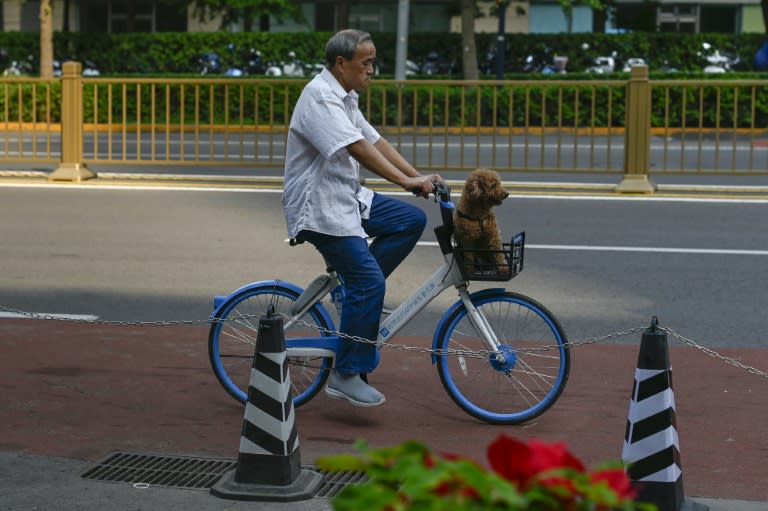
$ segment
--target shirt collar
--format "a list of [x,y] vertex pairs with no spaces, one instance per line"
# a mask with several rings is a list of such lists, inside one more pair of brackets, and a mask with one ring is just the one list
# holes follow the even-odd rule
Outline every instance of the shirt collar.
[[354,90],[347,92],[338,81],[334,75],[328,69],[324,67],[321,72],[320,75],[329,85],[334,93],[341,99],[344,100],[348,96],[353,99],[358,99],[358,93]]

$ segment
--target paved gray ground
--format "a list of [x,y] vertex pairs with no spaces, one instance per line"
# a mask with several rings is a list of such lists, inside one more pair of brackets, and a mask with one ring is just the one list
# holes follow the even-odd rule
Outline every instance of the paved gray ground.
[[[62,458],[0,452],[0,511],[84,511],[127,510],[156,511],[235,511],[248,510],[271,511],[325,511],[331,509],[329,499],[317,498],[289,503],[234,501],[220,499],[203,490],[182,490],[164,487],[154,487],[138,489],[129,484],[94,481],[81,478],[80,474],[91,466],[91,462]],[[707,505],[710,511],[768,511],[768,503],[736,500],[726,500],[689,497],[688,501]]]

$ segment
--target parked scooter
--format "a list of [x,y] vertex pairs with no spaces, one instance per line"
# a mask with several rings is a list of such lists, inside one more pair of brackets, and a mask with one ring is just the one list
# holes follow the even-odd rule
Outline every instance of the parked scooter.
[[0,60],[2,60],[3,70],[3,76],[14,76],[31,75],[35,74],[36,67],[34,61],[34,55],[28,55],[25,59],[15,60],[11,60],[6,49],[2,48],[0,51]]
[[455,70],[455,63],[435,50],[428,52],[425,58],[419,67],[419,72],[424,75],[428,76],[437,74],[450,76]]
[[215,52],[206,52],[192,57],[191,63],[195,68],[196,72],[201,75],[220,74],[222,70],[222,65],[220,56]]
[[[630,72],[632,67],[636,65],[646,65],[646,59],[638,57],[629,57],[621,65],[620,57],[617,51],[613,50],[610,55],[604,56],[599,56],[593,59],[591,63],[586,70],[588,72],[601,74],[606,73],[611,73],[615,72],[620,68],[622,72]],[[588,43],[582,43],[581,49],[585,51],[589,49]]]
[[287,59],[279,64],[273,64],[268,67],[265,72],[268,76],[303,77],[315,70],[316,70],[317,66],[309,66],[297,58],[295,51],[290,51],[287,55]]
[[249,49],[246,69],[248,74],[263,74],[267,71],[267,66],[265,62],[262,57],[262,53],[258,50],[252,47]]
[[522,71],[529,73],[560,74],[567,73],[566,69],[568,61],[568,56],[553,55],[549,48],[545,48],[543,55],[538,57],[532,54],[527,55]]
[[53,75],[59,78],[62,74],[62,62],[73,61],[79,61],[82,66],[81,76],[89,77],[100,76],[100,71],[94,61],[86,59],[79,59],[73,56],[72,57],[68,57],[63,60],[55,59],[53,61]]
[[631,68],[634,66],[643,65],[647,65],[647,61],[643,58],[637,57],[630,57],[625,61],[623,66],[622,71],[626,73],[631,72]]
[[721,52],[719,49],[715,48],[707,41],[702,44],[702,50],[698,52],[698,56],[704,61],[703,71],[710,74],[715,73],[723,73],[743,67],[741,61],[740,57],[732,53]]
[[592,73],[596,73],[600,74],[607,73],[613,73],[616,68],[616,60],[618,55],[616,51],[614,51],[608,56],[602,56],[596,57],[593,61],[592,65],[586,69],[587,72]]

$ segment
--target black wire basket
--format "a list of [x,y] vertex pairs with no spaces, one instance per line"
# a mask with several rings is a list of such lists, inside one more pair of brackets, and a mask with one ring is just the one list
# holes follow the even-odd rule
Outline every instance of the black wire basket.
[[510,280],[523,270],[524,257],[525,231],[514,236],[510,243],[502,243],[502,250],[492,249],[463,248],[459,245],[454,247],[455,260],[462,274],[466,280],[483,281],[506,281]]

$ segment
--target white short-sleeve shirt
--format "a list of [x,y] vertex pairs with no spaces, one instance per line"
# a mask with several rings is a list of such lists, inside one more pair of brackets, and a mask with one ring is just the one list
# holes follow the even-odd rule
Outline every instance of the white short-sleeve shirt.
[[363,138],[375,144],[381,136],[367,121],[358,107],[358,94],[354,91],[347,93],[328,69],[323,69],[303,90],[297,102],[290,121],[286,150],[284,185],[282,200],[289,237],[294,237],[303,229],[336,236],[367,236],[361,225],[361,220],[368,217],[374,193],[360,184],[359,165],[345,147]]

